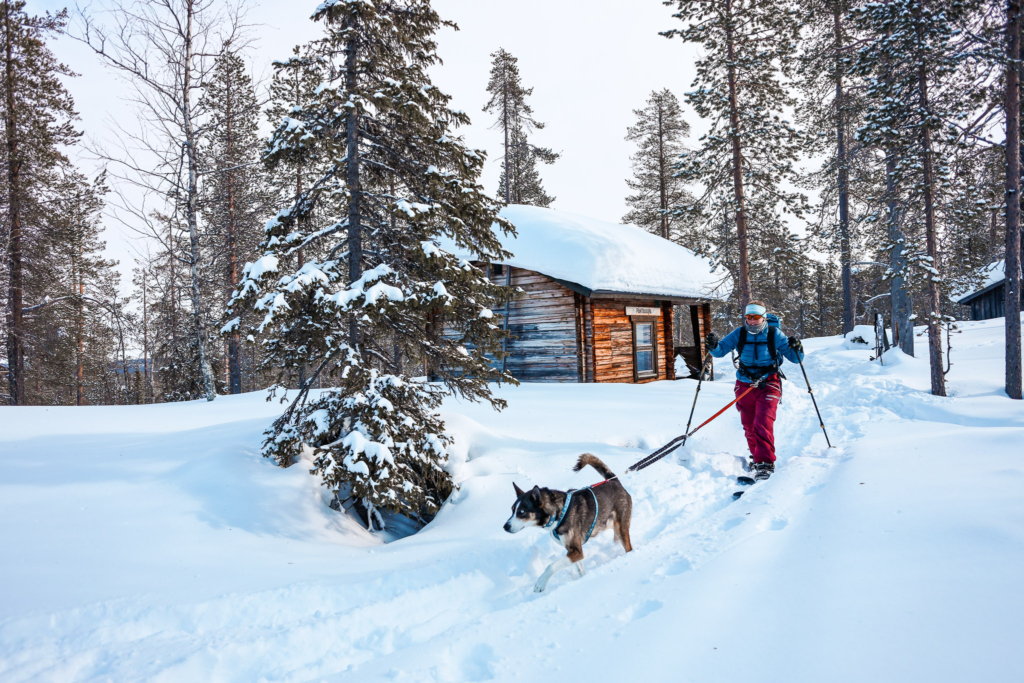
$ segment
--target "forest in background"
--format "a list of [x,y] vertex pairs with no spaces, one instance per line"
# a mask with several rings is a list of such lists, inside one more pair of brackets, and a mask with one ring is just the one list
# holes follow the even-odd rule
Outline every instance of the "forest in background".
[[[361,350],[377,369],[411,377],[449,366],[453,377],[466,374],[458,353],[440,350],[433,308],[391,311],[387,320],[357,333],[348,313],[307,311],[293,320],[271,319],[247,264],[277,264],[267,277],[325,277],[334,293],[350,290],[369,271],[392,268],[380,281],[401,288],[395,274],[424,267],[409,260],[408,240],[442,235],[454,219],[471,215],[472,236],[503,202],[558,207],[543,185],[543,166],[558,162],[559,152],[533,144],[533,132],[544,127],[515,56],[495,45],[484,117],[503,136],[498,196],[413,218],[409,206],[439,202],[441,187],[412,180],[433,165],[479,188],[478,150],[413,152],[410,140],[443,124],[453,141],[470,118],[447,110],[440,92],[416,104],[382,103],[381,88],[429,87],[433,34],[446,23],[423,0],[392,0],[370,10],[360,2],[327,2],[317,12],[325,36],[279,56],[269,83],[255,83],[249,66],[252,49],[238,7],[218,0],[161,0],[140,5],[110,4],[103,16],[77,12],[32,17],[21,2],[0,2],[0,32],[3,36],[0,226],[5,382],[1,400],[18,405],[129,404],[185,400],[272,387],[340,387],[340,350],[325,343],[336,324],[375,348]],[[763,298],[799,337],[844,333],[879,311],[899,329],[928,324],[934,393],[943,393],[941,332],[953,320],[970,316],[951,296],[979,284],[982,268],[1009,255],[1008,272],[1019,272],[1019,202],[1005,202],[1020,186],[1008,149],[1018,147],[1020,42],[1018,3],[902,0],[887,3],[684,0],[668,3],[664,36],[701,47],[696,81],[687,93],[658,90],[637,105],[635,124],[623,133],[636,146],[624,220],[707,256],[731,278],[736,300],[715,309],[722,326],[734,324],[746,299]],[[70,159],[69,149],[85,145],[64,80],[75,76],[47,47],[60,34],[83,42],[132,87],[131,107],[145,125],[112,148],[87,150],[105,163],[106,172],[89,178]],[[110,205],[132,214],[146,235],[145,257],[126,265],[103,259],[102,229]],[[505,295],[466,281],[466,293],[482,306]],[[131,297],[118,293],[119,268],[133,272]],[[334,114],[353,101],[366,118],[350,122]],[[355,181],[347,176],[346,152],[362,154]],[[698,116],[711,130],[695,140],[688,131]],[[351,249],[353,224],[367,244]],[[335,274],[318,266],[349,259]],[[373,26],[386,19],[399,26],[393,33]],[[474,315],[445,311],[445,322]]]

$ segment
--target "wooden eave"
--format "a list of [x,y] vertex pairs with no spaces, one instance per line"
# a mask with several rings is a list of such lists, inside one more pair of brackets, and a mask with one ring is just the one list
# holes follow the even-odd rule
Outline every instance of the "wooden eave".
[[555,282],[577,293],[590,298],[648,301],[652,299],[662,302],[669,302],[674,304],[693,305],[710,302],[710,299],[703,299],[653,293],[645,293],[625,292],[609,290],[591,290],[577,283],[547,276]]
[[983,289],[963,297],[957,300],[957,303],[964,305],[968,304],[975,299],[989,293],[994,290],[1005,286],[1005,277],[1003,279]]

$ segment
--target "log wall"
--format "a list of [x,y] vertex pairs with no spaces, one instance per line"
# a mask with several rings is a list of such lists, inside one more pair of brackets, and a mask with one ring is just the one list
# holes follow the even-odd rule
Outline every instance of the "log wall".
[[589,299],[593,332],[594,381],[634,383],[633,329],[631,320],[625,313],[626,306],[645,306],[658,308],[659,314],[655,327],[657,337],[657,376],[638,381],[642,383],[668,378],[665,348],[666,344],[664,310],[653,300],[648,301],[594,298]]
[[[577,294],[540,273],[512,267],[511,285],[524,290],[510,302],[509,317],[509,330],[512,336],[507,345],[508,357],[506,368],[517,380],[533,382],[580,382],[581,360],[578,355],[577,340]],[[488,274],[492,281],[505,285],[505,275],[494,275],[493,270]],[[504,309],[500,307],[495,313],[496,324],[502,324]]]

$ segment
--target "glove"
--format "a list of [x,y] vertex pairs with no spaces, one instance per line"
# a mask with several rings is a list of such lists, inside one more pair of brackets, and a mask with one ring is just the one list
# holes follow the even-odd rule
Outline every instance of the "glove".
[[794,351],[798,353],[803,353],[803,348],[800,339],[794,336],[790,336],[787,340],[790,348]]
[[719,342],[719,337],[715,333],[711,332],[706,336],[705,340],[708,350],[713,350],[717,347]]

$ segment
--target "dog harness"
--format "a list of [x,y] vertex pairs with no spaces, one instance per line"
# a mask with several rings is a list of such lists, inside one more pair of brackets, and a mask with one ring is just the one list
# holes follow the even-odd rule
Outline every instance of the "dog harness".
[[595,512],[594,519],[589,529],[583,542],[585,544],[590,538],[598,520],[599,514],[599,504],[593,488],[606,482],[602,482],[592,485],[580,490],[571,489],[566,492],[566,500],[561,511],[558,516],[553,518],[546,524],[544,528],[553,527],[551,533],[555,540],[559,540],[557,529],[560,523],[564,518],[569,508],[573,495],[582,491],[589,491],[594,499],[595,507]]

